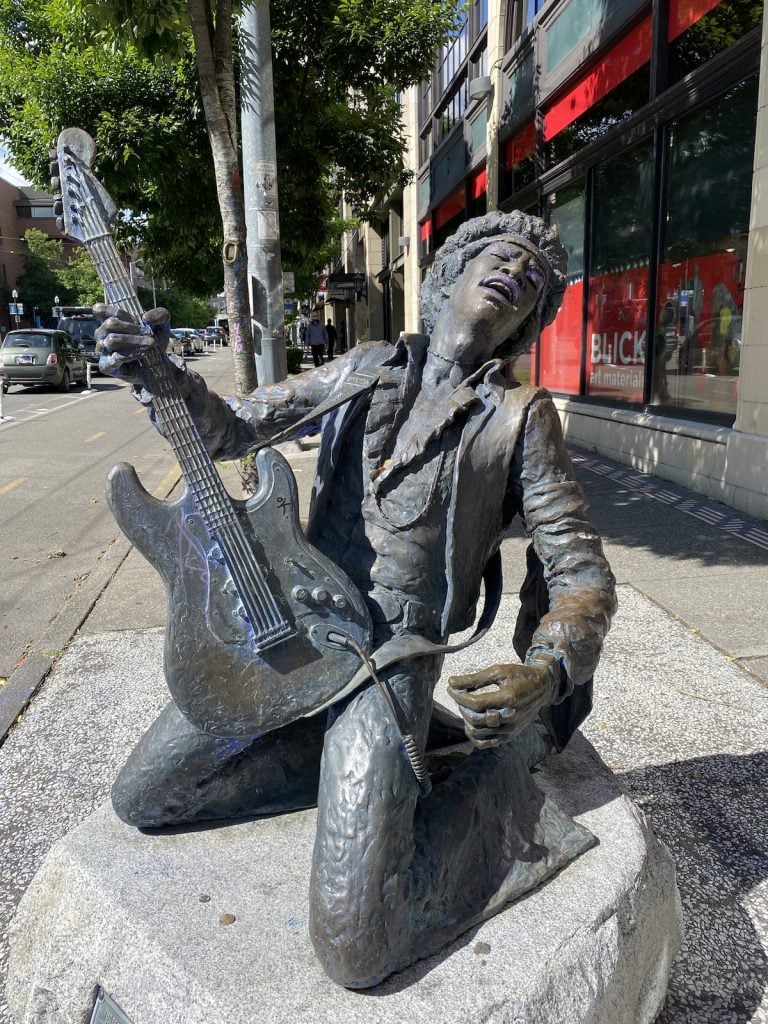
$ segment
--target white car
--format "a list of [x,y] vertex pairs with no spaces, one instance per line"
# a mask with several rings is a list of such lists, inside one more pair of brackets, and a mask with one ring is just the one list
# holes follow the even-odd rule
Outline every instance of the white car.
[[184,328],[173,329],[176,331],[181,332],[190,339],[192,347],[192,352],[196,354],[205,352],[205,345],[202,337],[193,329],[184,327]]

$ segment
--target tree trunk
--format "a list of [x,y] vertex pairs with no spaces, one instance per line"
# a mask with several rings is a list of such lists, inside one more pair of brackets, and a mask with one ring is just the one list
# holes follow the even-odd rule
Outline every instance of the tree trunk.
[[239,161],[232,47],[232,17],[230,4],[221,0],[217,6],[217,23],[214,29],[209,0],[187,0],[195,47],[201,94],[214,163],[218,199],[223,229],[223,254],[224,286],[229,324],[229,338],[234,367],[235,387],[238,394],[247,394],[257,386],[255,359],[252,337],[247,265],[245,214],[243,192]]

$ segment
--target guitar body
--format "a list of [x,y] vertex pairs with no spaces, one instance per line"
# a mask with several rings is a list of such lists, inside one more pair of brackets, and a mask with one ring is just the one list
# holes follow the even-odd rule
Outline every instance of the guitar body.
[[360,666],[359,655],[327,641],[329,630],[351,636],[368,654],[371,642],[371,618],[359,592],[348,576],[307,542],[299,525],[297,485],[287,461],[273,449],[262,449],[255,458],[260,489],[246,502],[230,500],[239,524],[282,616],[296,627],[293,635],[261,651],[216,537],[211,536],[188,489],[178,501],[158,501],[143,488],[132,467],[122,462],[110,471],[107,487],[108,501],[121,530],[161,575],[166,590],[167,614],[164,662],[165,678],[176,705],[195,726],[209,734],[237,738],[257,736],[315,712],[338,694]]

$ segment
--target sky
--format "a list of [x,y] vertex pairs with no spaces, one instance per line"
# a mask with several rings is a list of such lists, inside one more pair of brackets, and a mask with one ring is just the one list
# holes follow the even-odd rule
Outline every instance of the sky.
[[29,184],[18,171],[7,162],[7,151],[0,143],[0,177],[15,185],[27,185]]

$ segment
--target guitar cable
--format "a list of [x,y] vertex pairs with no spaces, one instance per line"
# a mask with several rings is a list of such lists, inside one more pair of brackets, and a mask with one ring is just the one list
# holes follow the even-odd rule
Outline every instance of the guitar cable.
[[424,796],[428,796],[432,789],[432,785],[426,761],[415,737],[408,729],[400,702],[387,680],[382,680],[378,675],[371,659],[353,637],[335,630],[328,634],[328,640],[357,654],[381,693],[400,734],[406,755]]

